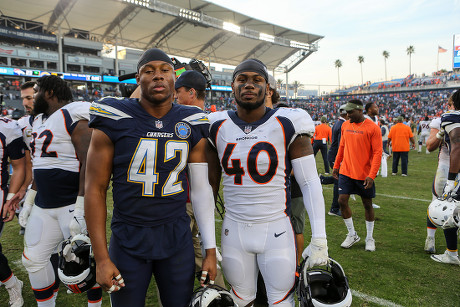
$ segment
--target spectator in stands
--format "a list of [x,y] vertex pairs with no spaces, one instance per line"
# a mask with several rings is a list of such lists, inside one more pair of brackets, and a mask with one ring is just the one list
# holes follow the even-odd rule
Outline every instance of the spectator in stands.
[[330,171],[327,156],[327,142],[331,143],[332,129],[328,125],[326,116],[322,116],[320,120],[322,124],[320,124],[315,127],[315,132],[313,136],[313,141],[314,139],[313,146],[314,154],[315,156],[320,149],[322,156],[324,165],[325,173],[328,175]]
[[403,117],[401,116],[397,118],[396,123],[390,130],[388,137],[388,142],[391,147],[392,145],[393,156],[392,175],[396,175],[398,171],[398,165],[401,158],[401,164],[402,176],[407,176],[408,161],[409,151],[411,146],[415,147],[415,143],[414,136],[411,130],[407,125],[403,124]]

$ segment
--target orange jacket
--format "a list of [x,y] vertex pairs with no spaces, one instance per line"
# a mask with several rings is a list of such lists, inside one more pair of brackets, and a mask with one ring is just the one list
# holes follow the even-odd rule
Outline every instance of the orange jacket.
[[313,136],[313,139],[316,140],[321,140],[325,139],[330,142],[331,142],[332,133],[332,129],[326,123],[322,123],[322,124],[316,126],[315,128],[315,132]]
[[413,134],[410,127],[402,123],[398,123],[391,128],[387,139],[391,139],[392,150],[395,152],[408,152],[410,149],[410,140],[413,136]]
[[342,134],[339,148],[334,165],[334,169],[340,169],[339,173],[356,180],[363,180],[367,177],[375,179],[380,166],[383,148],[380,128],[371,120],[366,119],[361,123],[350,123],[349,120],[343,123],[341,130]]

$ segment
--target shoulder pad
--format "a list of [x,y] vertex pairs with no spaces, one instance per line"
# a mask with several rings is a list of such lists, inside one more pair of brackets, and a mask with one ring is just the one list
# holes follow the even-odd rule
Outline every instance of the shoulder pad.
[[301,134],[305,134],[310,137],[314,135],[315,129],[315,125],[310,115],[305,110],[298,108],[280,108],[276,110],[275,116],[281,116],[285,117],[291,121],[295,129],[295,133],[298,135]]

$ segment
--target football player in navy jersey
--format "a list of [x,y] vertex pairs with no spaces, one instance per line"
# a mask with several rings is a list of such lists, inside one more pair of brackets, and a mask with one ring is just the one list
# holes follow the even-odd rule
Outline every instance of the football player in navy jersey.
[[311,244],[303,252],[307,267],[325,265],[328,261],[324,201],[310,139],[314,132],[314,124],[309,114],[301,109],[280,108],[273,110],[265,107],[264,102],[266,93],[269,89],[267,69],[263,63],[256,59],[248,59],[238,65],[233,74],[232,88],[237,104],[237,111],[216,112],[209,115],[210,125],[209,145],[215,150],[209,150],[210,180],[215,194],[218,190],[222,173],[223,175],[223,187],[226,212],[222,227],[222,266],[227,280],[232,286],[232,297],[239,306],[250,306],[256,296],[257,274],[261,271],[267,292],[269,306],[294,306],[293,288],[295,284],[296,264],[296,248],[293,230],[288,216],[290,209],[289,179],[292,169],[302,192],[305,206],[309,216],[312,232]]
[[[55,274],[50,258],[63,240],[80,233],[86,233],[86,226],[84,218],[84,187],[86,155],[91,137],[91,130],[88,126],[90,104],[86,102],[72,102],[72,95],[67,83],[58,76],[48,75],[38,79],[34,87],[34,118],[32,128],[31,153],[33,161],[33,183],[27,194],[29,199],[33,204],[30,211],[21,215],[23,222],[27,224],[24,239],[24,250],[22,258],[22,262],[28,273],[30,282],[37,302],[37,306],[42,307],[55,306],[57,292]],[[102,305],[102,288],[97,285],[87,292],[88,300],[88,307],[97,307]]]
[[[144,306],[146,293],[153,274],[159,290],[162,305],[166,307],[188,307],[193,290],[195,262],[192,239],[186,207],[187,196],[186,169],[190,180],[190,196],[206,254],[203,259],[201,281],[203,285],[208,277],[213,284],[216,274],[216,250],[214,218],[214,201],[208,179],[208,169],[205,154],[208,121],[205,115],[199,108],[173,104],[175,75],[172,60],[160,49],[148,49],[138,61],[136,80],[140,88],[140,98],[105,98],[93,103],[90,112],[90,127],[94,128],[88,156],[86,184],[85,212],[97,267],[97,281],[111,296],[112,306]],[[112,176],[113,191],[113,214],[111,228],[112,232],[109,251],[107,248],[106,229],[107,210],[106,205],[107,187]]]

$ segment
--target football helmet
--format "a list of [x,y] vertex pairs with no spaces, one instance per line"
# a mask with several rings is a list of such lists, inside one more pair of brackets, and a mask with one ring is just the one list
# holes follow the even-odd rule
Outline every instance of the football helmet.
[[455,227],[455,225],[448,225],[451,223],[446,223],[449,219],[449,217],[452,217],[455,209],[460,206],[460,202],[453,199],[443,200],[438,198],[432,201],[429,206],[427,212],[428,210],[428,217],[432,223],[438,227],[449,228]]
[[297,292],[299,303],[301,307],[346,307],[351,306],[352,300],[352,296],[347,277],[346,277],[343,269],[339,263],[333,259],[329,257],[329,263],[327,264],[325,269],[321,267],[316,267],[309,269],[307,268],[305,259],[301,266],[300,276],[297,286]]
[[96,283],[96,267],[93,255],[90,239],[86,234],[78,234],[70,239],[63,241],[60,246],[59,251],[58,276],[68,289],[74,293],[82,293],[92,288]]
[[189,307],[238,307],[236,303],[233,300],[230,293],[222,287],[215,285],[209,285],[205,287],[200,287],[195,290],[192,296],[191,303],[190,301]]

